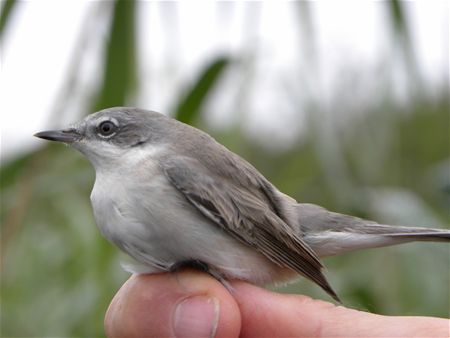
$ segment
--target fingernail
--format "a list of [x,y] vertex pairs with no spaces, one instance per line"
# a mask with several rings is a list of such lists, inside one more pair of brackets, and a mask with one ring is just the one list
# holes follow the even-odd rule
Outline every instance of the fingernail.
[[176,337],[214,337],[215,335],[219,319],[220,308],[218,299],[204,296],[196,296],[185,299],[177,305],[174,313],[173,324],[174,333]]

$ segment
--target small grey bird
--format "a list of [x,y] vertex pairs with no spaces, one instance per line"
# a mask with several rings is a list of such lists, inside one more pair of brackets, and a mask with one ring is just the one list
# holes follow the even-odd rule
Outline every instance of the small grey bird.
[[217,142],[206,133],[158,113],[135,108],[115,107],[95,113],[67,129],[41,132],[34,135],[40,138],[67,143],[85,155],[95,167],[96,177],[91,197],[94,214],[98,226],[103,235],[134,259],[127,269],[135,273],[153,273],[173,270],[187,265],[203,269],[226,284],[226,279],[240,279],[259,285],[288,281],[302,275],[316,283],[338,302],[339,300],[322,271],[323,266],[319,258],[361,249],[386,246],[413,241],[450,241],[449,230],[384,225],[354,217],[331,212],[312,204],[301,204],[278,190],[252,165]]

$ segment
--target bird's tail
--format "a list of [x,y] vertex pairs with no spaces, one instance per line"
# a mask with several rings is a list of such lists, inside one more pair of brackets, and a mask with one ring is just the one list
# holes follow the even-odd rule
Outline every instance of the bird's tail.
[[298,204],[297,207],[300,231],[304,239],[319,257],[331,256],[343,253],[362,249],[380,247],[416,241],[431,241],[450,242],[450,230],[415,227],[395,226],[385,225],[355,217],[332,212],[318,206],[311,204]]

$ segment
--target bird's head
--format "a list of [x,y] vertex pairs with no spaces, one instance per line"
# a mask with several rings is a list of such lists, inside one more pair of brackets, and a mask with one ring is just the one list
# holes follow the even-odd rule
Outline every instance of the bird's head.
[[167,133],[170,129],[170,119],[161,114],[140,109],[123,107],[116,107],[100,111],[91,115],[65,129],[45,131],[37,133],[33,136],[48,140],[66,143],[83,153],[93,164],[97,168],[102,167],[106,164],[112,165],[132,159],[136,159],[144,153],[160,148],[168,140]]

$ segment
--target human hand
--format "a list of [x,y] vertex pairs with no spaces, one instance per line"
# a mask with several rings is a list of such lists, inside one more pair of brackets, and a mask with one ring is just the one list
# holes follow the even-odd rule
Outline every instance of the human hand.
[[165,336],[190,337],[326,337],[334,336],[359,337],[450,337],[450,320],[427,317],[395,317],[383,316],[350,309],[322,301],[314,300],[306,296],[278,294],[241,281],[232,281],[233,295],[228,292],[220,283],[208,275],[197,271],[186,270],[175,273],[144,275],[134,275],[122,286],[111,303],[105,317],[105,328],[107,337],[161,337]]

